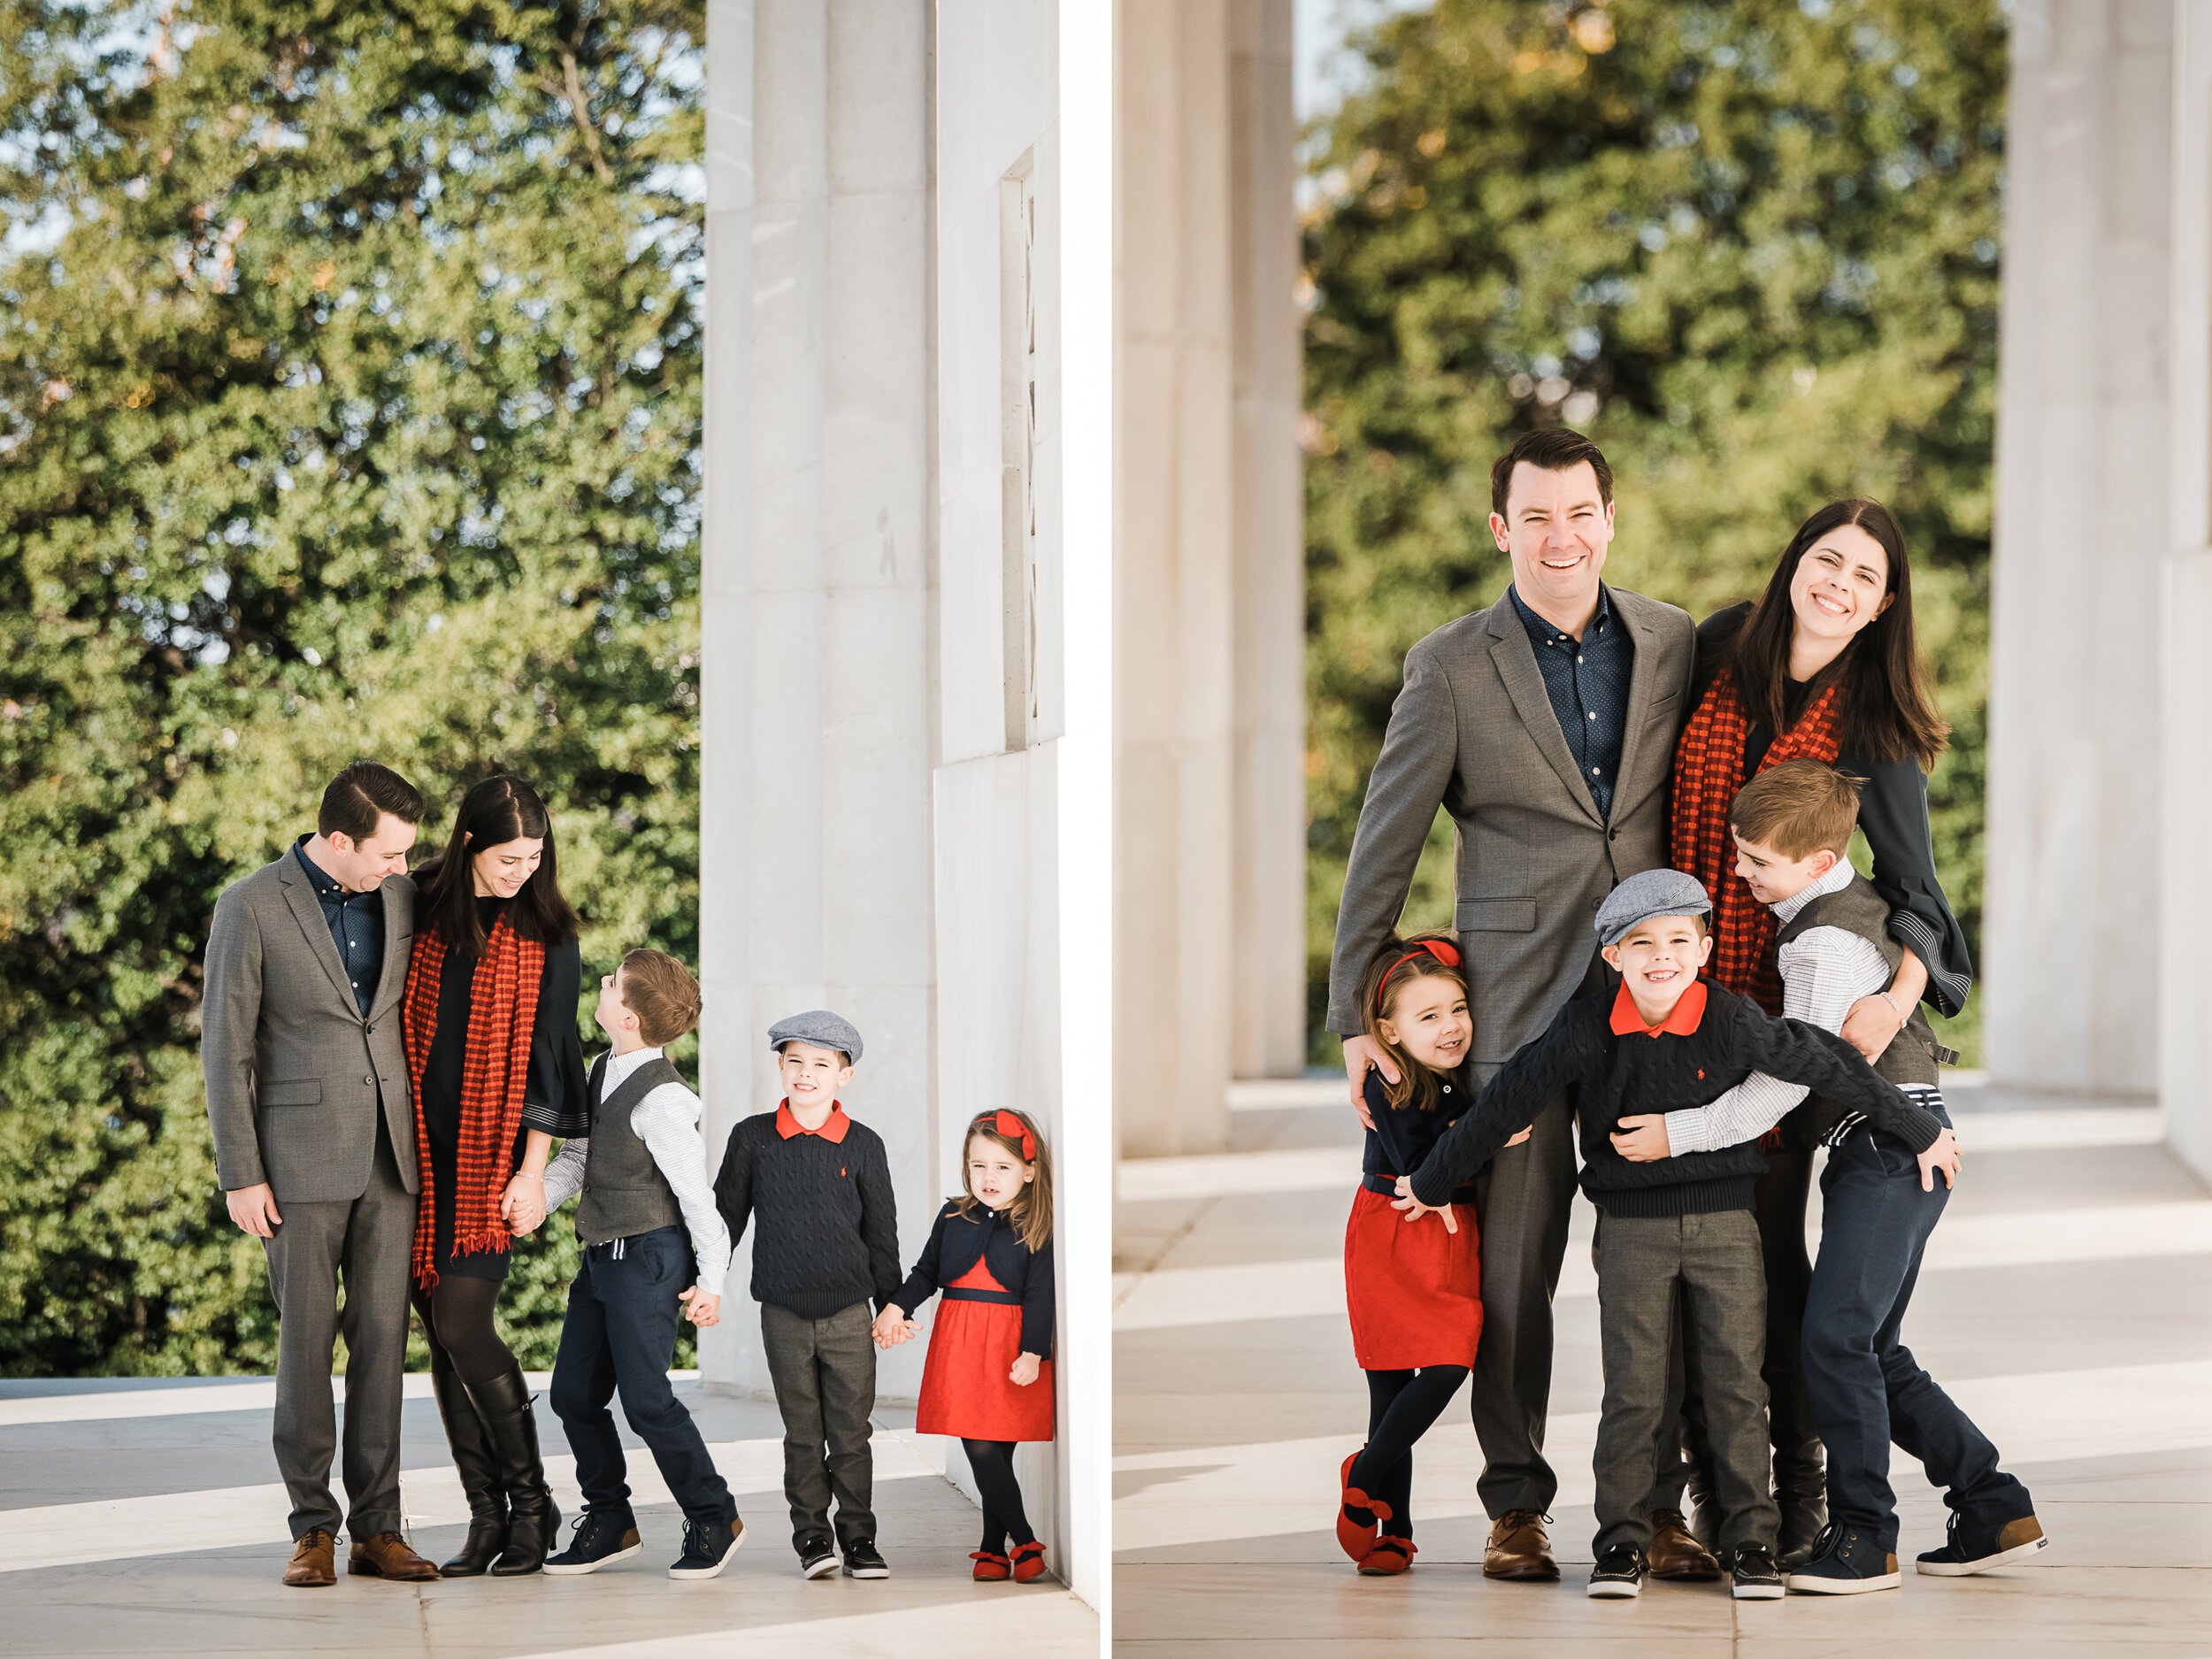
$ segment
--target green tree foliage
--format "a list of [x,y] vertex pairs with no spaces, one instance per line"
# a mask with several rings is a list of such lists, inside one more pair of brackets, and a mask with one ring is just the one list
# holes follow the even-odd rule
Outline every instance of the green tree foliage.
[[[0,1373],[208,1372],[273,1364],[274,1321],[257,1244],[228,1225],[215,1183],[196,1057],[202,949],[215,895],[304,833],[327,775],[356,755],[396,764],[437,803],[424,846],[436,845],[466,784],[503,765],[534,778],[554,810],[565,883],[587,920],[587,976],[644,941],[695,957],[697,550],[700,0],[437,0],[368,8],[326,0],[196,0],[157,12],[99,0],[0,2]],[[549,1363],[573,1240],[564,1220],[524,1246],[504,1310],[527,1363]]]
[[[1438,0],[1432,12],[1390,18],[1356,38],[1363,85],[1312,137],[1307,263],[1313,292],[1307,336],[1310,747],[1310,973],[1317,1016],[1335,907],[1359,805],[1409,645],[1437,626],[1501,595],[1510,574],[1486,527],[1489,461],[1523,428],[1567,423],[1592,434],[1617,469],[1619,523],[1607,578],[1702,615],[1756,593],[1796,523],[1827,499],[1872,494],[1897,508],[1914,549],[1919,636],[1955,738],[1932,783],[1939,865],[1971,937],[1978,922],[2004,38],[1999,0],[1934,6],[1898,0]],[[1409,913],[1427,926],[1448,922],[1450,833],[1439,823]]]

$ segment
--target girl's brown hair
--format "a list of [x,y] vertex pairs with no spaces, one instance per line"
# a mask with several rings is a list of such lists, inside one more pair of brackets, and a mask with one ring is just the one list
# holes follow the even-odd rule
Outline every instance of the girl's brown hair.
[[1363,1031],[1399,1069],[1400,1080],[1394,1084],[1385,1075],[1382,1079],[1386,1099],[1393,1109],[1402,1109],[1410,1101],[1423,1112],[1435,1111],[1441,1099],[1436,1074],[1383,1036],[1381,1025],[1404,989],[1417,979],[1433,978],[1450,981],[1465,995],[1468,989],[1457,941],[1447,933],[1426,933],[1402,939],[1394,936],[1378,951],[1362,977],[1359,991]]
[[1936,711],[1916,648],[1909,558],[1901,528],[1887,507],[1871,499],[1855,498],[1830,503],[1804,521],[1784,550],[1770,579],[1735,639],[1730,660],[1745,708],[1773,733],[1785,732],[1787,672],[1795,624],[1789,590],[1799,563],[1823,537],[1840,526],[1854,525],[1874,539],[1886,554],[1887,606],[1814,682],[1815,693],[1838,679],[1843,682],[1839,710],[1845,748],[1875,762],[1893,763],[1909,755],[1926,772],[1946,747],[1949,729]]
[[969,1144],[976,1138],[987,1139],[1026,1165],[1033,1166],[1033,1179],[1025,1183],[1006,1213],[1020,1241],[1033,1252],[1041,1248],[1050,1236],[1052,1217],[1051,1170],[1048,1151],[1033,1120],[1027,1115],[1006,1108],[978,1115],[970,1124],[961,1148],[962,1195],[956,1201],[956,1213],[964,1218],[972,1216],[981,1205],[970,1187],[967,1168]]

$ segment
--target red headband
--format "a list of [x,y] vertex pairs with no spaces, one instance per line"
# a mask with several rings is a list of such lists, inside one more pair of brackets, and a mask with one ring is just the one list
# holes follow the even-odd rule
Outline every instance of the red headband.
[[986,1130],[1006,1139],[1018,1141],[1024,1162],[1034,1162],[1036,1158],[1036,1140],[1015,1112],[1003,1109],[977,1116],[972,1124],[970,1131]]
[[1460,950],[1449,942],[1439,941],[1423,941],[1403,954],[1387,968],[1378,982],[1376,995],[1376,1012],[1379,1018],[1383,1012],[1383,994],[1394,975],[1402,967],[1420,956],[1426,955],[1440,964],[1455,969],[1462,967],[1463,958]]

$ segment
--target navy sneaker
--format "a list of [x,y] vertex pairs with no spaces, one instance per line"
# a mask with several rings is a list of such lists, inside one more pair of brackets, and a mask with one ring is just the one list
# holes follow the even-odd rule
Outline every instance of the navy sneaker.
[[1632,1598],[1639,1596],[1647,1565],[1642,1550],[1632,1545],[1615,1545],[1599,1553],[1587,1584],[1586,1594],[1591,1598]]
[[1932,1576],[1969,1576],[2026,1558],[2047,1548],[2048,1541],[2033,1514],[2020,1517],[1970,1517],[1955,1509],[1949,1517],[1947,1544],[1942,1548],[1923,1554],[1916,1559],[1918,1572]]
[[1816,1541],[1810,1560],[1784,1575],[1786,1586],[1791,1592],[1832,1594],[1852,1594],[1899,1588],[1900,1581],[1898,1561],[1893,1551],[1881,1552],[1870,1536],[1855,1527],[1831,1521]]
[[1784,1594],[1783,1579],[1771,1548],[1762,1543],[1747,1543],[1739,1546],[1733,1553],[1730,1565],[1732,1580],[1732,1599],[1746,1600],[1780,1599]]
[[801,1540],[797,1547],[803,1578],[810,1580],[833,1574],[840,1564],[828,1536],[814,1535]]
[[718,1577],[743,1540],[745,1529],[741,1518],[733,1518],[726,1526],[718,1521],[703,1521],[686,1517],[683,1554],[667,1571],[670,1577],[676,1579],[705,1579]]
[[890,1570],[872,1539],[857,1539],[846,1543],[843,1548],[844,1571],[847,1576],[858,1579],[882,1579],[890,1577]]
[[639,1553],[642,1542],[634,1517],[629,1512],[588,1508],[576,1518],[574,1532],[567,1548],[545,1561],[542,1571],[555,1576],[587,1574]]

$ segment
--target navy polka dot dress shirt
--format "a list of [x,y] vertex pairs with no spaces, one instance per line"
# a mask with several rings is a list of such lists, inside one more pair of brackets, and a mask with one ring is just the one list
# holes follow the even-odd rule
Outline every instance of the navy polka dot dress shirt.
[[1611,608],[1609,591],[1601,583],[1597,611],[1579,641],[1534,613],[1511,587],[1508,592],[1531,641],[1549,699],[1581,776],[1601,817],[1609,817],[1624,744],[1634,647],[1631,632]]
[[362,894],[349,893],[305,855],[306,836],[296,843],[296,853],[322,909],[363,1017],[366,1016],[379,985],[384,947],[384,918],[380,890]]

